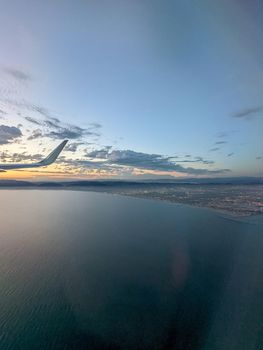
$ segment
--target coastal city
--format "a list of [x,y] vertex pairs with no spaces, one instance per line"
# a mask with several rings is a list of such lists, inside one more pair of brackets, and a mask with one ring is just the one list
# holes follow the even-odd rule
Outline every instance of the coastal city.
[[[263,185],[208,185],[204,184],[200,185],[192,185],[188,184],[184,185],[174,184],[141,184],[137,186],[135,185],[114,187],[114,192],[122,195],[159,200],[196,206],[210,208],[226,212],[234,216],[247,216],[259,214],[263,214]],[[112,192],[113,188],[104,188],[105,192]]]
[[254,183],[237,183],[233,180],[229,183],[212,182],[210,183],[194,183],[188,182],[184,183],[176,182],[153,182],[119,181],[99,180],[52,182],[5,181],[3,179],[0,183],[0,188],[52,189],[61,190],[76,190],[108,193],[139,198],[149,199],[181,204],[214,209],[237,217],[263,214],[263,185],[260,179]]

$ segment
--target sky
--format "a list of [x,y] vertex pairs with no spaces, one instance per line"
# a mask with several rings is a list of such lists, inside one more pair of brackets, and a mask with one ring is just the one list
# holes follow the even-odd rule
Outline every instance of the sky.
[[263,40],[263,2],[259,0],[166,0],[115,0],[73,1],[7,0],[0,3],[0,163],[38,161],[64,139],[69,139],[68,146],[54,165],[40,169],[0,172],[0,179],[13,178],[38,180],[51,179],[83,179],[96,178],[145,179],[180,177],[263,176]]

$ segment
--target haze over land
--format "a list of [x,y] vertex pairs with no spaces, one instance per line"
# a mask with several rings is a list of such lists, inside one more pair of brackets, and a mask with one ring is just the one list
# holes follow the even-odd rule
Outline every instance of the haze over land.
[[53,182],[33,182],[5,180],[0,181],[0,188],[43,189],[76,190],[96,192],[102,192],[127,196],[150,199],[165,201],[174,203],[187,204],[200,207],[206,207],[222,211],[235,216],[247,216],[259,214],[263,214],[263,178],[216,178],[214,179],[163,180],[157,181],[121,181],[117,180],[113,181],[105,180]]

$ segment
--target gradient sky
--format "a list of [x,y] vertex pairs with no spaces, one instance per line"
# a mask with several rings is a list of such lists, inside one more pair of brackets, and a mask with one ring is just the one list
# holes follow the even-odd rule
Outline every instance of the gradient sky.
[[0,178],[32,178],[36,179],[53,178],[147,178],[177,176],[263,176],[263,40],[263,2],[259,0],[187,0],[161,1],[149,0],[97,1],[9,0],[0,2],[0,146],[1,162],[26,162],[39,159],[65,138],[71,139],[69,145],[57,164],[49,168],[29,171],[16,171],[0,173]]

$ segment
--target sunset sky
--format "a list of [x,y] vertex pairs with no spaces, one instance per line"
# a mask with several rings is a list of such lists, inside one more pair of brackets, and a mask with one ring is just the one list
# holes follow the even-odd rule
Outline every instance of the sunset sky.
[[64,139],[69,139],[68,145],[56,164],[50,167],[36,170],[0,172],[0,178],[37,179],[119,178],[123,179],[138,178],[180,177],[263,176],[263,6],[263,2],[259,0],[209,0],[193,1],[178,0],[168,1],[145,0],[63,1],[9,0],[0,2],[0,163],[37,161],[47,154]]

